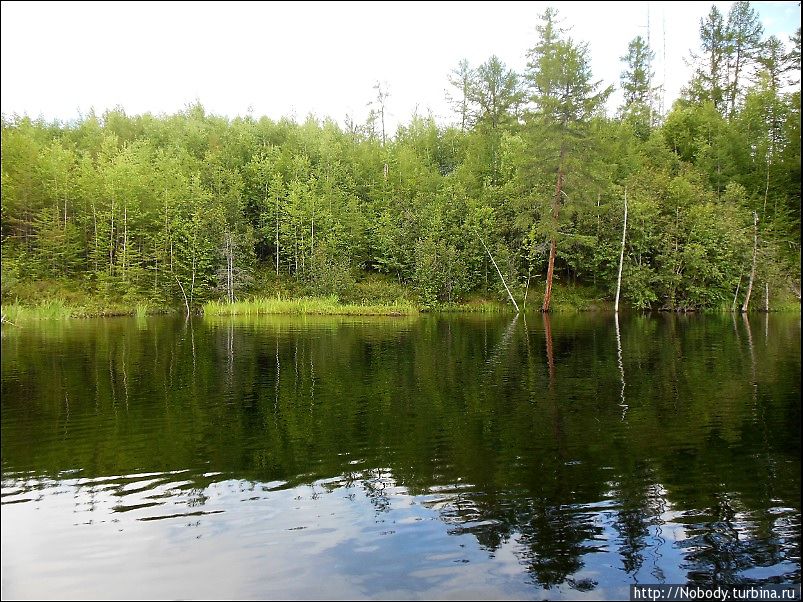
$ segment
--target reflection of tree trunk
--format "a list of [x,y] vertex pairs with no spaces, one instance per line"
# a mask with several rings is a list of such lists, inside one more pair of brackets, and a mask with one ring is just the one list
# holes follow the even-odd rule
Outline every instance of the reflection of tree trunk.
[[228,377],[230,385],[233,383],[234,367],[233,365],[234,361],[234,349],[233,338],[234,340],[233,316],[229,322],[227,333],[227,367]]
[[542,315],[544,326],[544,330],[549,381],[547,394],[546,398],[552,413],[552,426],[555,445],[555,452],[561,466],[570,455],[566,448],[566,442],[563,433],[562,415],[558,397],[556,393],[556,372],[553,348],[553,343],[550,316],[545,311]]
[[513,333],[519,316],[518,312],[508,326],[501,340],[489,358],[487,363],[492,366],[496,363],[496,361],[503,351],[508,348]]
[[549,381],[549,386],[550,390],[554,390],[555,373],[555,369],[553,351],[553,345],[550,318],[545,312],[543,315],[544,329],[546,345],[546,351],[548,367]]
[[126,353],[125,341],[122,344],[122,365],[123,379],[125,400],[126,410],[128,410],[129,404],[128,402],[129,398],[127,383]]
[[625,376],[623,364],[622,349],[619,322],[618,312],[614,314],[615,319],[615,323],[617,343],[617,356],[621,379],[621,394],[620,392],[621,402],[620,407],[622,407],[622,419],[623,421],[629,407],[626,403],[625,396]]
[[108,348],[108,358],[109,378],[110,388],[112,395],[112,403],[116,415],[116,401],[117,403],[116,395],[115,380],[113,368],[113,359],[112,350]]
[[309,356],[310,370],[310,405],[313,406],[315,405],[315,371],[313,357],[313,350],[310,345],[308,349]]
[[732,314],[732,317],[734,333],[737,343],[739,349],[741,350],[741,341],[737,326],[735,315]]
[[276,341],[276,357],[275,355],[276,363],[275,389],[274,412],[278,407],[279,392],[280,372],[279,342],[279,334],[277,328]]
[[196,353],[194,341],[194,331],[193,326],[191,320],[185,320],[185,329],[189,325],[193,363],[193,383],[195,383],[196,363]]
[[742,314],[743,319],[747,332],[748,340],[748,344],[751,360],[751,378],[754,390],[754,397],[755,395],[755,390],[757,386],[757,376],[756,361],[752,333],[749,320],[747,314]]

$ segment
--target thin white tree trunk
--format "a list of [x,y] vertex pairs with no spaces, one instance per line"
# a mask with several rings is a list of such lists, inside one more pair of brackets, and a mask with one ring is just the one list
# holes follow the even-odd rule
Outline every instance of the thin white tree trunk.
[[187,317],[189,317],[190,313],[190,308],[189,304],[184,288],[181,283],[177,275],[175,273],[174,276],[179,286],[183,296],[185,302],[186,312]]
[[522,311],[526,312],[526,305],[529,287],[529,283],[531,278],[532,267],[530,266],[528,269],[528,275],[526,283],[525,292],[522,309]]
[[126,281],[127,271],[127,203],[124,207],[124,230],[123,253],[123,280]]
[[196,249],[193,247],[192,266],[191,285],[190,302],[191,307],[193,303],[194,290],[194,286],[196,271]]
[[93,219],[94,229],[94,244],[95,242],[94,257],[95,273],[97,276],[98,268],[99,268],[98,261],[99,248],[98,232],[97,219],[96,206],[94,200],[92,202]]
[[279,196],[277,193],[276,200],[276,234],[275,238],[276,246],[276,274],[278,279],[279,273],[279,265],[280,261],[279,256],[280,256],[279,229]]
[[503,284],[515,308],[517,313],[520,311],[518,306],[512,294],[505,281],[500,269],[496,263],[484,241],[481,236],[477,235],[479,239],[489,256],[498,273]]
[[753,212],[754,220],[754,243],[752,263],[751,271],[746,295],[741,310],[743,312],[747,312],[754,282],[756,269],[757,250],[758,232],[758,217],[756,211]]
[[737,307],[737,302],[738,294],[742,278],[741,274],[740,277],[738,284],[737,282],[737,286],[732,306],[732,312],[735,312]]
[[620,294],[624,252],[626,238],[627,218],[628,212],[626,187],[624,193],[624,218],[622,240],[618,273],[617,286],[615,304],[615,312],[618,314]]
[[111,275],[113,272],[113,262],[114,240],[114,214],[115,210],[114,205],[114,201],[112,198],[111,207],[110,232],[109,257],[109,274]]

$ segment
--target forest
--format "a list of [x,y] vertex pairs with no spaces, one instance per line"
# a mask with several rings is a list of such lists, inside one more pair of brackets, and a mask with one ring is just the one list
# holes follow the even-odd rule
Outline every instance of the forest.
[[743,311],[800,307],[800,30],[788,41],[765,35],[756,12],[748,2],[735,2],[726,15],[713,6],[699,25],[699,46],[688,55],[694,73],[673,105],[664,110],[653,67],[655,52],[641,35],[622,45],[621,105],[610,115],[605,108],[614,87],[595,79],[590,67],[590,50],[552,8],[540,15],[524,73],[516,73],[494,55],[478,66],[462,60],[446,78],[454,117],[449,126],[418,114],[392,132],[385,131],[389,92],[377,83],[366,123],[308,117],[303,123],[249,115],[232,119],[207,113],[199,101],[172,115],[127,115],[122,108],[64,123],[15,115],[2,117],[2,302],[5,307],[57,298],[67,303],[179,308],[196,311],[211,301],[228,303],[253,297],[327,297],[350,303],[391,303],[403,298],[421,308],[449,307],[475,299],[507,300],[503,279],[519,303],[528,294],[531,308],[553,311],[552,292],[610,303],[616,293],[626,202],[628,211],[621,279],[621,305],[635,309]]

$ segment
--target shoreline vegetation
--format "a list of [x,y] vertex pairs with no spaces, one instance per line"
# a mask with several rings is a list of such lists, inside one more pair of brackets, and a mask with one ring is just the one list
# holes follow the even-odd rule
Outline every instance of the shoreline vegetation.
[[2,116],[2,211],[0,215],[0,303],[8,321],[174,312],[229,314],[290,313],[390,315],[432,311],[514,311],[520,303],[528,311],[614,310],[700,312],[800,310],[800,31],[786,41],[763,34],[758,15],[748,2],[735,2],[726,15],[714,6],[700,25],[699,48],[691,52],[696,69],[678,99],[665,109],[659,102],[649,39],[621,39],[623,101],[614,113],[607,103],[614,87],[593,78],[589,46],[575,40],[556,10],[547,8],[538,18],[525,72],[516,73],[494,55],[478,66],[461,61],[448,78],[454,114],[450,124],[417,114],[387,133],[383,117],[394,98],[378,84],[367,121],[340,123],[310,115],[304,120],[209,115],[199,101],[174,114],[127,115],[122,108],[84,115],[72,122],[49,122],[20,115]]
[[[271,295],[258,294],[232,303],[224,299],[209,301],[193,309],[191,314],[195,316],[317,315],[326,316],[411,316],[423,313],[506,313],[515,314],[516,310],[508,299],[500,298],[475,297],[459,303],[442,303],[431,306],[426,306],[404,297],[393,300],[381,299],[363,299],[359,301],[343,301],[334,296],[285,296],[280,293]],[[110,301],[90,296],[79,300],[73,296],[72,300],[56,297],[36,301],[28,300],[2,304],[2,323],[15,326],[32,322],[103,317],[130,317],[143,318],[154,315],[184,315],[186,310],[181,305],[169,305],[150,301],[128,302],[120,300]],[[614,300],[598,297],[598,291],[588,287],[556,284],[552,288],[552,313],[597,312],[614,313]],[[528,313],[541,313],[541,300],[544,292],[530,289],[526,305],[524,294],[515,296],[521,311]],[[710,314],[715,313],[742,313],[738,306],[735,310],[724,305],[716,308],[673,310],[661,307],[657,312]],[[799,303],[790,295],[783,301],[770,308],[770,313],[799,312]],[[763,307],[757,304],[747,313],[766,313]]]

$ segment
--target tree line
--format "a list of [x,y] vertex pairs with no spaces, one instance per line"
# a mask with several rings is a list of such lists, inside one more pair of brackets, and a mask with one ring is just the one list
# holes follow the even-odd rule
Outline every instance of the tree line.
[[750,2],[735,2],[726,16],[714,6],[700,24],[699,48],[689,55],[694,74],[668,112],[663,115],[653,67],[654,52],[640,35],[622,47],[622,104],[613,116],[604,111],[613,88],[593,78],[588,45],[574,39],[554,8],[541,13],[524,73],[516,73],[494,55],[477,67],[463,60],[448,77],[455,124],[439,126],[431,116],[416,115],[389,136],[383,123],[389,92],[377,83],[374,108],[364,124],[309,118],[302,123],[249,116],[230,119],[208,114],[199,102],[174,115],[127,115],[121,108],[63,123],[2,116],[2,292],[6,302],[22,282],[68,281],[95,295],[196,307],[208,299],[234,299],[283,281],[305,294],[343,295],[357,280],[379,273],[403,286],[425,306],[459,301],[475,293],[499,294],[504,290],[491,260],[518,295],[533,281],[545,281],[542,309],[549,310],[552,281],[590,286],[610,299],[616,290],[626,193],[629,210],[621,284],[623,304],[652,309],[748,308],[750,291],[800,287],[800,29],[787,50],[783,41],[765,34]]

